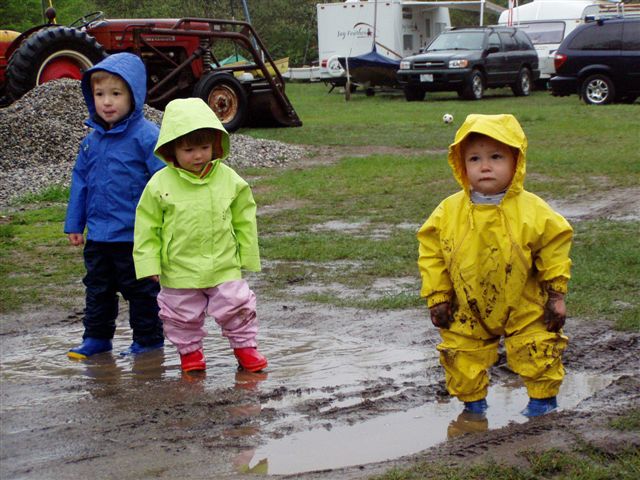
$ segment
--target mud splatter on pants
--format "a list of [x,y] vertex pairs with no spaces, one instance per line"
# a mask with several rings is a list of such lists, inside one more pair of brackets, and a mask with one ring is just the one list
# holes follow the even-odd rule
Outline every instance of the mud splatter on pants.
[[453,322],[449,330],[441,329],[440,333],[443,340],[437,347],[440,353],[440,363],[444,367],[447,390],[453,396],[464,402],[476,401],[486,397],[489,383],[488,369],[498,360],[498,348],[500,339],[503,335],[509,368],[523,379],[529,396],[533,398],[547,398],[557,395],[565,373],[561,358],[569,340],[562,333],[548,332],[542,318],[525,325],[515,323],[506,325],[502,335],[492,334],[477,324],[471,330],[468,323]]

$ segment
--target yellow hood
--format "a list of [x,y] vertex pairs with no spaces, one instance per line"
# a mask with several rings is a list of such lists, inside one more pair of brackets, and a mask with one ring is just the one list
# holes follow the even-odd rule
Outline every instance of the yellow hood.
[[449,147],[448,160],[456,179],[465,191],[469,193],[469,183],[467,179],[462,154],[461,142],[472,132],[485,135],[519,150],[516,169],[509,191],[518,192],[523,189],[526,170],[526,161],[527,139],[517,119],[512,114],[485,115],[478,114],[469,114],[462,125],[456,133],[454,141]]

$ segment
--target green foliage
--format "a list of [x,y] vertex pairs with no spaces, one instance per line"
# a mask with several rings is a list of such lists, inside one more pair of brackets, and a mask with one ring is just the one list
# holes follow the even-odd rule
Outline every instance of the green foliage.
[[[310,64],[318,59],[317,40],[316,5],[324,0],[247,0],[251,22],[274,59],[289,57],[291,66]],[[107,18],[177,18],[189,16],[208,18],[218,18],[246,20],[241,0],[166,0],[161,2],[156,0],[65,0],[52,2],[57,12],[57,23],[67,25],[90,12],[103,11]],[[50,3],[45,0],[6,0],[0,4],[1,27],[22,32],[36,25],[44,23],[43,11]],[[478,12],[450,9],[452,26],[477,25],[479,20]],[[497,22],[497,15],[487,11],[484,18],[485,25]],[[494,3],[506,6],[508,0],[498,0]]]
[[22,32],[35,25],[44,23],[42,6],[40,1],[34,0],[4,0],[0,5],[0,29],[7,29]]

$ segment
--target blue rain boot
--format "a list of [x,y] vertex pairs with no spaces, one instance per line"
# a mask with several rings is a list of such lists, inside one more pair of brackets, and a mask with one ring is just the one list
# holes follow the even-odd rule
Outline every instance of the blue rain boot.
[[476,401],[468,402],[464,402],[465,407],[463,412],[477,414],[484,415],[488,407],[486,399],[482,399]]
[[544,415],[556,409],[557,409],[557,401],[555,396],[553,397],[541,399],[530,398],[529,402],[525,409],[521,412],[523,416],[531,417],[535,417]]
[[82,344],[69,350],[66,355],[70,358],[79,359],[85,359],[96,354],[106,352],[112,350],[112,341],[109,339],[103,339],[88,337],[83,339]]
[[156,350],[162,348],[164,345],[164,339],[159,342],[151,345],[144,346],[135,341],[133,341],[129,348],[124,351],[120,352],[120,356],[135,355]]

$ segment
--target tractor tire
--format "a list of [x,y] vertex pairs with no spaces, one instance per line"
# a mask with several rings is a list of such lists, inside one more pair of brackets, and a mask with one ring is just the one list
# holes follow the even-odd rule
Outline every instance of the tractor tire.
[[97,42],[95,38],[82,31],[62,26],[56,26],[39,30],[27,38],[13,54],[10,59],[6,71],[8,92],[12,99],[16,100],[36,86],[51,80],[63,78],[70,78],[80,80],[84,71],[106,57],[105,49]]
[[209,105],[228,132],[232,132],[242,127],[246,123],[248,103],[247,95],[241,83],[232,74],[220,72],[213,72],[205,75],[197,82],[193,90],[193,96],[201,98]]

